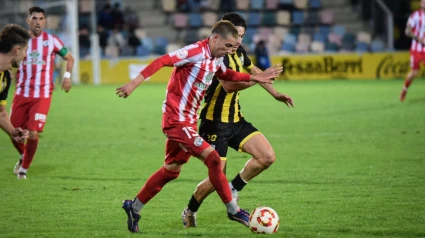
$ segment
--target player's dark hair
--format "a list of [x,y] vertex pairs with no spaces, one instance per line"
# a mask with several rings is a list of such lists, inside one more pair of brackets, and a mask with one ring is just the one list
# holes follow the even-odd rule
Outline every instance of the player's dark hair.
[[45,14],[45,10],[43,8],[36,6],[29,8],[28,12],[30,17],[34,12],[39,13],[43,13],[44,16]]
[[239,13],[235,13],[231,12],[233,13],[228,13],[223,16],[222,19],[222,20],[226,20],[230,21],[233,25],[237,27],[240,26],[245,28],[246,31],[247,27],[246,22],[242,15],[238,14]]
[[225,20],[220,20],[213,25],[212,30],[212,34],[217,34],[224,38],[231,36],[237,39],[239,37],[238,32],[234,25],[229,21]]
[[8,24],[1,30],[0,35],[0,53],[9,53],[15,45],[25,45],[29,42],[30,36],[27,30],[20,26],[15,24]]

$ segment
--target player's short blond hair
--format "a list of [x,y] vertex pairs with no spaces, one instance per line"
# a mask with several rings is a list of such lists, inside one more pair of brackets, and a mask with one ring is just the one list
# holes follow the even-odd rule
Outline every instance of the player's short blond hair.
[[212,26],[212,34],[217,34],[224,38],[226,38],[230,36],[236,39],[239,37],[238,31],[236,28],[230,21],[226,20],[221,20],[217,22]]

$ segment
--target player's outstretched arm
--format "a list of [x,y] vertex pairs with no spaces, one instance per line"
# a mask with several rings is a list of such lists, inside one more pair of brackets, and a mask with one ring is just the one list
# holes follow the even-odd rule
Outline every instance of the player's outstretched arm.
[[283,69],[281,65],[280,64],[276,64],[278,65],[273,66],[258,74],[252,75],[251,76],[250,80],[255,81],[258,83],[273,83],[273,80],[278,77],[282,73]]
[[143,69],[140,73],[135,79],[123,86],[116,89],[116,94],[120,97],[127,98],[134,90],[137,87],[142,83],[148,78],[154,74],[164,66],[181,66],[190,62],[196,62],[199,57],[192,57],[196,55],[201,55],[202,50],[198,47],[199,48],[193,47],[188,48],[184,47],[184,48],[178,50],[164,55],[156,59]]
[[145,81],[145,77],[141,74],[139,74],[135,79],[128,83],[118,88],[116,88],[116,94],[120,97],[122,97],[127,98],[134,90],[137,87],[142,83]]
[[282,66],[278,65],[272,67],[259,74],[255,75],[250,75],[246,73],[240,73],[236,71],[230,69],[226,69],[224,65],[215,73],[217,77],[223,80],[232,81],[238,81],[236,82],[244,81],[248,82],[249,81],[253,81],[259,83],[273,83],[273,79],[279,76],[282,71]]
[[[280,93],[274,88],[272,84],[258,84],[262,87],[271,95],[278,101],[285,103],[289,108],[292,107],[294,107],[294,105],[293,101],[291,97],[285,94]],[[260,72],[262,71],[258,68],[254,66],[253,69],[255,71],[252,73],[256,74],[255,72]]]
[[[248,81],[250,82],[240,81],[237,82],[233,81],[227,81],[219,79],[220,82],[222,86],[227,93],[231,93],[243,90],[248,88],[256,84],[258,84],[254,81]],[[258,74],[262,72],[263,71],[254,65],[253,64],[251,68],[244,68],[251,74]],[[267,85],[271,86],[271,84],[259,84],[262,85]]]

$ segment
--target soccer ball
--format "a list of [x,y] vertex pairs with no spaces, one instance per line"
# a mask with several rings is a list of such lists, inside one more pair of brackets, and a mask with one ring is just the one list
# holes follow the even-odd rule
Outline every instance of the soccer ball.
[[275,210],[269,207],[263,207],[265,206],[261,207],[257,207],[250,215],[249,220],[249,226],[252,232],[260,234],[272,234],[276,233],[279,227],[280,221],[279,217]]

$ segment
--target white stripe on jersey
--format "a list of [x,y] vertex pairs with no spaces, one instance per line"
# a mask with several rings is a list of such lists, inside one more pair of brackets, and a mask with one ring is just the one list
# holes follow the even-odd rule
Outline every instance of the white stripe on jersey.
[[[200,105],[200,101],[202,100],[201,96],[205,89],[199,88],[197,87],[196,93],[194,98],[193,99],[192,105],[193,105],[190,111],[189,118],[190,116],[190,122],[192,125],[196,121],[198,120],[199,116],[197,113],[196,109],[198,102]],[[205,73],[201,81],[204,82],[206,82],[206,78],[211,74],[209,73]],[[210,59],[205,59],[207,60],[205,68],[209,68],[211,61]]]
[[[48,55],[46,59],[45,77],[44,94],[44,98],[49,98],[50,96],[50,69],[51,65],[52,55]],[[58,41],[53,36],[49,34],[48,37],[48,54],[54,50],[53,47],[54,47],[53,44],[54,41]]]
[[[16,94],[19,95],[21,94],[21,89],[23,89],[19,86],[22,85],[23,81],[23,74],[24,73],[20,72],[17,84]],[[24,60],[28,60],[27,59],[26,57],[25,59],[21,61],[20,66],[19,65],[18,70],[22,67],[24,67],[23,64]],[[30,42],[32,41],[30,41],[28,45],[28,49],[31,47]],[[28,50],[27,51],[28,54]]]
[[55,47],[58,51],[62,49],[63,47],[63,46],[56,38],[49,34],[49,40],[51,36],[52,38],[53,38],[53,43]]
[[[41,64],[36,64],[36,70],[35,75],[34,94],[34,98],[40,98],[40,85],[42,68],[42,64],[40,63]],[[37,47],[36,49],[39,54],[37,58],[38,63],[43,61],[43,41],[41,40],[37,40]],[[44,36],[39,36],[42,37]],[[29,79],[28,81],[30,81]]]
[[183,89],[182,97],[179,104],[179,121],[185,121],[185,118],[184,111],[186,107],[187,103],[188,96],[192,89],[193,85],[196,80],[196,78],[199,73],[201,67],[202,61],[200,61],[196,63],[192,69],[189,76]]
[[[25,79],[31,77],[32,73],[32,64],[28,62],[29,58],[27,55],[27,61],[25,66],[23,67],[26,67],[26,71],[25,74],[26,78],[23,78],[24,82],[25,82],[24,93],[24,97],[29,97],[30,87],[30,80],[27,80]],[[32,40],[30,40],[28,49],[27,54],[28,56],[31,52],[33,47]],[[20,74],[24,75],[23,71],[21,70]]]

